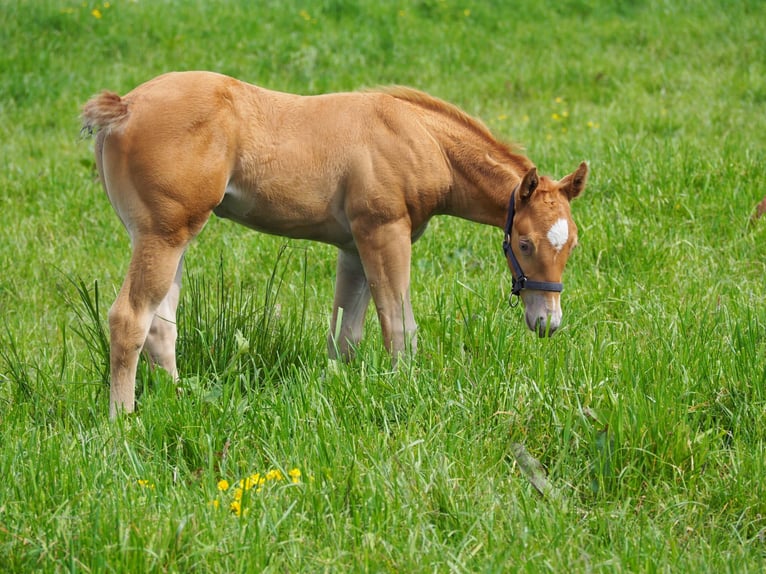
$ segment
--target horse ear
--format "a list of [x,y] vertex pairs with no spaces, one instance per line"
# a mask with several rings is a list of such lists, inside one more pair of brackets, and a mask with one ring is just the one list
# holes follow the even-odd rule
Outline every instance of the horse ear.
[[564,177],[559,183],[560,190],[567,196],[570,201],[579,195],[584,190],[586,186],[589,169],[586,162],[582,162],[575,172]]
[[527,200],[538,186],[539,180],[536,167],[532,167],[524,176],[519,185],[519,195],[522,200]]

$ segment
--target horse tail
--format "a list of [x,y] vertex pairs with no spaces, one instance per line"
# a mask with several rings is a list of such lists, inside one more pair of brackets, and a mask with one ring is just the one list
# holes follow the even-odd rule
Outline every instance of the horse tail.
[[102,93],[91,98],[83,107],[81,115],[82,125],[82,131],[90,135],[97,131],[102,130],[109,132],[122,126],[129,116],[129,112],[128,103],[117,94],[110,91],[103,91]]

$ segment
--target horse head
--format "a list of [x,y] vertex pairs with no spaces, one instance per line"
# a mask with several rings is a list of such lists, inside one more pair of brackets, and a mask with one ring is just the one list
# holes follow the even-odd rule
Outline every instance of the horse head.
[[546,177],[539,177],[534,167],[527,172],[512,193],[509,206],[504,247],[513,278],[513,295],[519,296],[524,303],[526,324],[541,337],[552,335],[559,327],[562,315],[560,301],[561,283],[563,272],[572,249],[577,245],[577,227],[571,215],[570,202],[582,192],[586,184],[589,167],[584,161],[574,172],[557,181]]

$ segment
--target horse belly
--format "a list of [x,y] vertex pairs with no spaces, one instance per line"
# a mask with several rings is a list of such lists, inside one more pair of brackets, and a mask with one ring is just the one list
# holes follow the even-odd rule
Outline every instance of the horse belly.
[[221,202],[213,211],[217,216],[231,220],[250,228],[270,234],[294,238],[315,240],[343,247],[354,244],[348,223],[342,210],[334,207],[332,198],[326,199],[308,192],[301,192],[300,197],[288,197],[283,193],[266,193],[255,190],[243,189],[230,183],[227,187]]

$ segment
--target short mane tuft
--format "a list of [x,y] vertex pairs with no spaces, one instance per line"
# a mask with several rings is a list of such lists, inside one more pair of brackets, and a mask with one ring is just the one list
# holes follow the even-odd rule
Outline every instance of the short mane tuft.
[[456,106],[452,104],[424,92],[404,86],[395,85],[381,88],[378,90],[397,99],[403,100],[424,108],[446,115],[463,125],[483,135],[483,136],[494,140],[495,138],[483,122],[471,116]]
[[516,154],[516,147],[499,141],[482,121],[468,114],[457,106],[426,93],[409,87],[396,85],[377,88],[375,91],[390,95],[395,98],[446,116],[466,128],[488,141],[497,151],[511,161],[518,164],[525,164],[529,161]]

